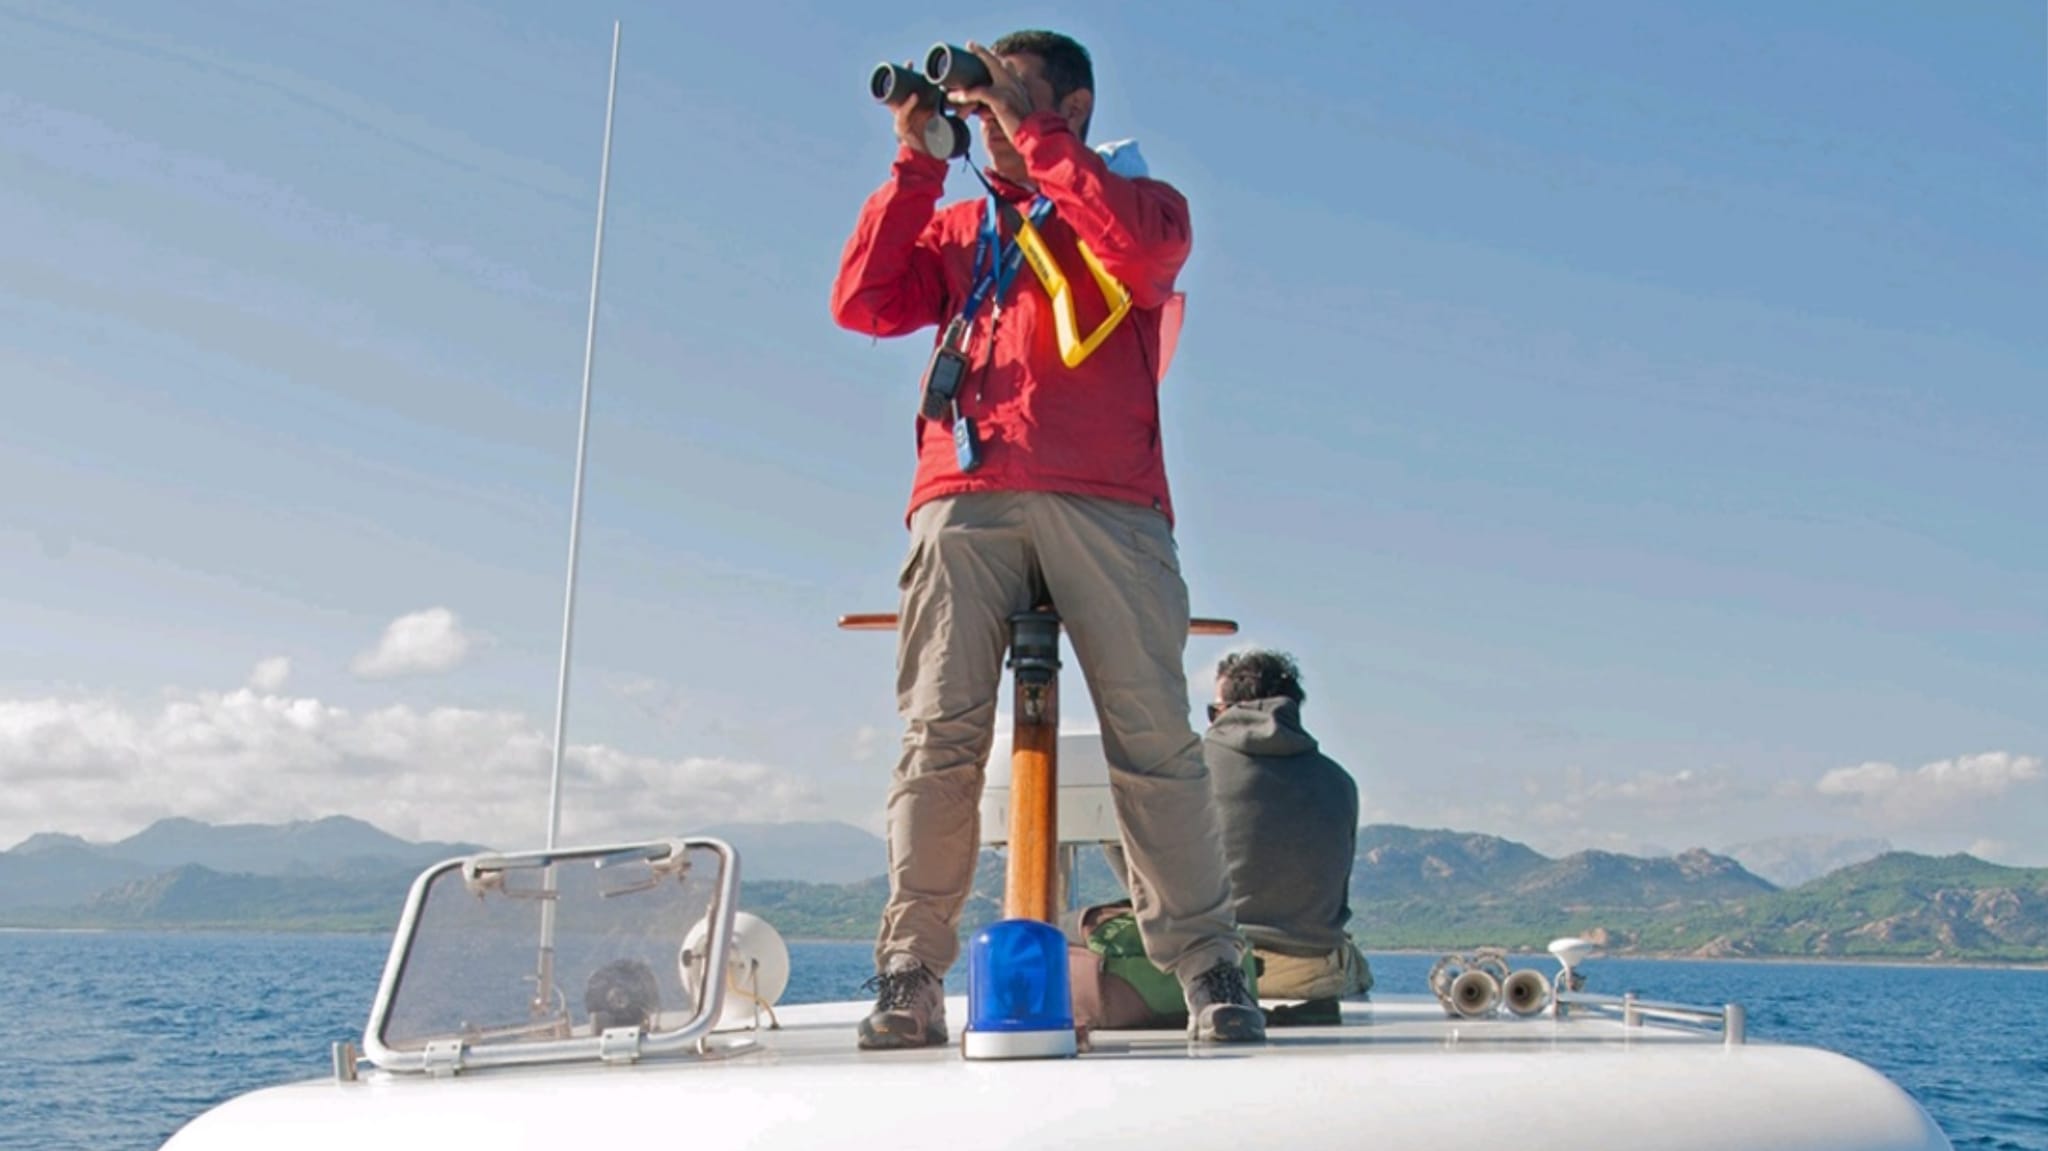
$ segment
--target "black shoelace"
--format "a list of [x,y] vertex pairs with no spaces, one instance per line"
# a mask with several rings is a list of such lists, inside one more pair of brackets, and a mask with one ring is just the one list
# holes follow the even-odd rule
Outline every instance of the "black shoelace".
[[876,1009],[881,1012],[906,1009],[912,1006],[923,983],[929,976],[922,967],[902,972],[885,972],[870,979],[863,986],[863,990],[871,990],[877,993]]
[[1219,964],[1199,975],[1197,981],[1200,989],[1209,999],[1211,1003],[1248,1004],[1250,997],[1242,968],[1235,965]]

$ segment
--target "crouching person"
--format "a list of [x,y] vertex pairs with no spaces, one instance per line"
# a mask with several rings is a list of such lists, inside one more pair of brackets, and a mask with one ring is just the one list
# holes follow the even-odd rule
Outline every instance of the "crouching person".
[[1258,992],[1263,999],[1298,1001],[1270,1012],[1272,1025],[1338,1022],[1340,998],[1366,994],[1373,983],[1368,963],[1346,930],[1351,914],[1348,898],[1359,816],[1358,790],[1352,775],[1324,753],[1301,721],[1304,694],[1297,665],[1284,653],[1255,650],[1230,654],[1219,663],[1204,750],[1221,829],[1236,919],[1259,959]]

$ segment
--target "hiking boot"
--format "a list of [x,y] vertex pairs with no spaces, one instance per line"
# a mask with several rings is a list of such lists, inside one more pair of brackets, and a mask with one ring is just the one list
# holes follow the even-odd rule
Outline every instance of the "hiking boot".
[[944,1045],[947,1041],[942,980],[910,956],[893,956],[884,971],[863,986],[877,992],[876,1008],[858,1026],[859,1048],[866,1050],[901,1049]]
[[1183,989],[1189,1010],[1189,1037],[1198,1042],[1256,1042],[1265,1040],[1265,1019],[1258,1005],[1252,998],[1241,965],[1230,962],[1220,962],[1198,976]]

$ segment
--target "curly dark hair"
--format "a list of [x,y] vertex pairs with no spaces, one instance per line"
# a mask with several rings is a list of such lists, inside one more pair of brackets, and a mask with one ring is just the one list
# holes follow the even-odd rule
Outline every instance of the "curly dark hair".
[[1232,704],[1279,697],[1285,697],[1299,703],[1305,700],[1299,670],[1292,656],[1282,652],[1255,649],[1226,655],[1217,666],[1216,673],[1222,702]]
[[[999,56],[1024,54],[1035,56],[1043,61],[1044,75],[1051,87],[1055,101],[1063,100],[1073,92],[1083,90],[1095,92],[1091,57],[1082,45],[1067,35],[1045,30],[1021,30],[1002,36],[989,49]],[[1084,122],[1082,136],[1086,135]]]

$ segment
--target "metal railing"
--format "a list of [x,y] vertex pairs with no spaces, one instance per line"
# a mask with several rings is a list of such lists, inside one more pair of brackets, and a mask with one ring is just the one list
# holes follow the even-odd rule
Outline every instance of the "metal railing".
[[1582,1009],[1616,1018],[1626,1027],[1640,1027],[1650,1020],[1691,1030],[1721,1034],[1725,1046],[1738,1046],[1746,1044],[1746,1014],[1741,1005],[1732,1003],[1710,1007],[1643,999],[1631,992],[1618,996],[1563,990],[1553,991],[1553,1014],[1560,1019]]

